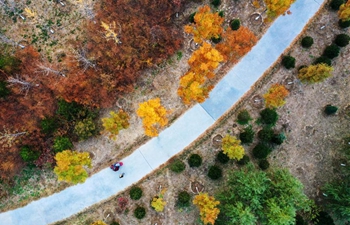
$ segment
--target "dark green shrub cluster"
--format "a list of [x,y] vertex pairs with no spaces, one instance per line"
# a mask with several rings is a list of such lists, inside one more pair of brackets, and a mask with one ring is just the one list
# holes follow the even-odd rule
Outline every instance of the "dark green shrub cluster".
[[339,7],[343,4],[344,4],[345,1],[343,0],[332,0],[330,4],[330,6],[332,9],[337,11],[338,9],[339,11]]
[[231,21],[230,24],[230,28],[233,30],[238,30],[240,27],[240,20],[239,19],[235,19]]
[[40,154],[40,152],[33,150],[30,146],[26,145],[20,148],[20,155],[23,160],[24,161],[28,163],[32,163],[39,158]]
[[349,35],[345,34],[340,34],[338,35],[337,35],[334,41],[334,43],[340,47],[344,47],[348,45],[350,40],[350,39]]
[[332,63],[330,59],[329,58],[324,56],[321,56],[319,57],[315,60],[313,64],[315,65],[318,64],[322,64],[322,63],[327,65],[330,66],[331,66],[331,62]]
[[141,198],[143,193],[141,188],[137,187],[138,186],[134,186],[130,189],[129,194],[131,199],[133,200],[137,200]]
[[65,118],[66,120],[70,121],[72,120],[80,117],[80,115],[83,116],[87,113],[83,106],[73,101],[74,102],[66,102],[65,100],[61,99],[59,100],[58,101],[58,108],[56,113],[61,116]]
[[240,165],[245,165],[249,163],[250,161],[250,159],[248,155],[244,155],[243,158],[236,162]]
[[141,219],[145,217],[146,213],[146,211],[144,207],[138,206],[134,211],[134,215],[137,219]]
[[258,138],[261,140],[259,141],[265,142],[267,143],[271,141],[274,135],[274,131],[269,127],[265,127],[258,132]]
[[261,118],[260,118],[262,123],[266,125],[273,126],[275,125],[278,119],[278,115],[275,109],[266,108],[260,112],[260,114]]
[[216,157],[216,160],[223,164],[225,164],[230,160],[228,156],[222,151],[218,152],[218,153]]
[[49,135],[54,133],[59,126],[59,121],[54,117],[48,117],[50,118],[46,118],[41,121],[41,130],[44,134]]
[[224,11],[219,11],[218,15],[223,18],[224,16]]
[[268,169],[270,165],[268,161],[269,160],[263,159],[259,161],[259,165],[258,163],[260,169],[264,170]]
[[180,207],[186,207],[190,206],[190,203],[191,197],[189,193],[185,191],[181,191],[178,195],[177,202],[177,206]]
[[237,123],[241,124],[239,125],[244,125],[249,123],[250,119],[251,121],[252,119],[248,111],[246,110],[242,110],[238,113],[237,118]]
[[253,156],[258,159],[264,159],[272,152],[272,148],[267,145],[268,144],[262,143],[258,143],[253,149]]
[[213,180],[216,180],[222,177],[222,172],[221,168],[215,165],[214,165],[210,167],[207,175],[208,175],[209,178]]
[[281,133],[277,134],[274,134],[271,140],[271,142],[277,145],[281,145],[284,141],[286,138],[284,134],[285,133]]
[[305,36],[301,41],[301,43],[302,47],[306,48],[310,48],[313,44],[314,43],[313,38],[309,36]]
[[335,225],[333,220],[331,216],[326,212],[325,211],[321,211],[316,217],[317,218],[313,219],[313,224],[318,225]]
[[0,69],[4,71],[8,74],[14,73],[14,72],[18,71],[20,64],[20,60],[19,60],[16,58],[7,54],[0,54]]
[[73,148],[73,144],[72,143],[68,137],[64,137],[60,136],[54,139],[53,149],[55,153],[61,152],[65,150],[71,150]]
[[111,225],[120,225],[118,222],[114,221],[111,223],[109,224]]
[[308,225],[308,224],[301,215],[297,214],[295,218],[295,225]]
[[326,104],[324,111],[326,115],[332,115],[336,113],[338,109],[336,106],[333,106],[328,104],[327,106]]
[[212,0],[211,3],[213,6],[217,7],[221,4],[221,0]]
[[254,136],[255,134],[252,128],[252,126],[249,126],[243,129],[245,130],[241,133],[240,133],[239,137],[241,141],[242,144],[249,144],[253,142]]
[[350,20],[344,21],[342,21],[341,18],[338,22],[338,24],[341,28],[345,28],[350,27]]
[[186,166],[185,163],[184,163],[180,160],[175,160],[170,166],[170,168],[173,172],[178,173],[180,173],[185,170]]
[[222,39],[223,38],[219,35],[217,38],[213,37],[212,39],[211,37],[211,41],[216,44],[220,42]]
[[92,118],[89,117],[77,122],[75,125],[74,130],[74,134],[76,134],[78,136],[79,140],[85,140],[92,136],[96,135],[97,133],[97,128]]
[[190,13],[189,20],[190,23],[195,23],[194,16],[195,18],[196,12],[195,12],[191,14]]
[[331,59],[332,59],[338,56],[340,51],[340,49],[337,45],[333,44],[330,44],[332,45],[327,46],[324,51],[323,54],[323,56],[325,56]]
[[196,154],[193,154],[189,157],[188,162],[189,166],[192,167],[199,167],[202,163],[202,159],[200,155]]
[[11,92],[9,88],[7,86],[7,82],[5,81],[0,81],[0,98],[4,98],[8,96]]
[[284,56],[282,60],[282,64],[286,69],[290,69],[295,67],[295,58],[291,56]]

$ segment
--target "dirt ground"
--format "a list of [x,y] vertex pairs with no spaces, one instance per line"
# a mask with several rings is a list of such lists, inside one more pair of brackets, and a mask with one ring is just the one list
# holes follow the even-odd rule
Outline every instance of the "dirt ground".
[[[108,223],[115,220],[122,224],[178,224],[185,225],[200,224],[198,211],[193,205],[185,209],[180,209],[175,206],[177,194],[183,190],[195,195],[191,189],[191,182],[198,182],[204,186],[204,191],[214,194],[220,185],[220,181],[212,181],[206,175],[209,166],[215,164],[215,155],[221,148],[212,143],[213,138],[219,134],[223,136],[229,133],[237,136],[244,127],[236,123],[236,114],[242,109],[247,109],[256,121],[262,106],[252,100],[263,96],[272,83],[283,83],[289,88],[290,92],[285,105],[278,110],[280,117],[275,129],[284,132],[287,140],[270,155],[269,160],[272,165],[287,168],[304,184],[306,194],[317,202],[322,201],[322,193],[319,188],[332,178],[340,166],[337,153],[343,137],[347,135],[350,127],[349,108],[350,67],[348,63],[350,56],[350,46],[342,48],[340,56],[331,61],[334,68],[333,76],[322,83],[309,85],[300,83],[297,79],[297,68],[303,65],[309,65],[316,58],[321,55],[325,46],[330,44],[337,34],[349,32],[346,30],[340,30],[337,25],[337,15],[326,7],[311,22],[306,28],[301,37],[308,35],[314,38],[314,45],[309,49],[303,49],[300,45],[300,40],[296,41],[286,53],[296,58],[296,69],[287,70],[277,62],[245,97],[212,129],[207,131],[206,135],[199,139],[179,156],[185,163],[190,154],[195,153],[200,154],[204,161],[201,167],[194,169],[187,166],[185,171],[180,174],[175,174],[166,167],[140,181],[137,185],[143,189],[144,196],[139,201],[134,201],[129,198],[128,190],[113,197],[98,205],[93,206],[68,220],[62,221],[54,224],[87,224],[96,220],[103,220]],[[163,212],[158,213],[150,207],[151,198],[158,194],[160,187],[167,188],[164,198],[167,203]],[[133,210],[139,205],[145,206],[147,213],[146,217],[141,220],[134,219]],[[334,116],[327,116],[323,113],[324,105],[331,104],[340,108]],[[124,211],[119,210],[117,200],[120,196],[128,199],[129,203]],[[237,170],[237,166],[234,162],[224,165],[220,165],[224,170],[224,180],[228,170]],[[179,61],[184,67],[176,65],[186,71],[185,57]],[[253,145],[245,146],[246,152],[250,155]],[[259,126],[253,123],[254,129],[258,130]],[[160,79],[156,76],[153,83]],[[176,79],[172,76],[166,79]],[[179,105],[179,110],[183,109]]]

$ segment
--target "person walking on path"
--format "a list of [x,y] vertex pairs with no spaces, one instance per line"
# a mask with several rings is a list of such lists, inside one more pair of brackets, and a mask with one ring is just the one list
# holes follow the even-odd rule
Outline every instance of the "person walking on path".
[[125,174],[126,173],[123,173],[119,175],[119,178],[123,178]]
[[123,163],[122,162],[118,162],[110,166],[111,169],[116,172],[116,170],[117,172],[122,165],[123,167]]

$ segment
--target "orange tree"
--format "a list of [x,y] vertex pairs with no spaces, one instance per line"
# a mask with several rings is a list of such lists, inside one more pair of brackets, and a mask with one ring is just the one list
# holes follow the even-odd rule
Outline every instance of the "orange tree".
[[223,29],[221,25],[225,19],[220,16],[219,16],[218,12],[214,13],[212,13],[209,6],[205,5],[205,6],[201,7],[195,15],[194,18],[194,24],[185,26],[185,31],[186,33],[190,33],[194,35],[194,41],[197,43],[202,43],[204,39],[219,38],[223,31]]
[[265,101],[265,106],[268,108],[276,108],[284,105],[285,103],[285,98],[288,96],[289,92],[285,87],[284,85],[278,84],[274,84],[269,88],[268,92],[263,95],[263,97]]
[[296,0],[264,0],[267,8],[267,14],[270,20],[280,15],[285,13]]
[[348,1],[340,6],[338,13],[339,18],[344,22],[350,20],[350,0],[348,0]]
[[148,136],[153,137],[158,136],[158,132],[157,128],[159,127],[163,127],[168,124],[168,119],[165,117],[170,113],[161,105],[159,97],[154,99],[151,99],[146,102],[140,103],[137,112],[136,112],[138,116],[142,118],[143,126],[145,130],[145,134]]
[[91,168],[91,159],[88,152],[81,153],[69,150],[65,150],[56,154],[55,158],[57,166],[54,169],[54,171],[58,177],[58,180],[62,180],[76,184],[79,183],[83,183],[86,179],[88,177],[88,173],[87,172],[84,168],[84,166],[89,166],[87,167]]
[[128,114],[122,110],[121,109],[118,113],[111,111],[110,114],[111,117],[106,118],[102,118],[103,128],[104,126],[105,132],[110,132],[110,136],[108,137],[115,139],[118,134],[120,130],[125,129],[129,127],[129,118],[130,118]]
[[235,159],[238,160],[242,159],[244,155],[244,149],[242,145],[241,146],[241,141],[234,137],[229,135],[226,135],[222,140],[222,149],[225,154],[231,159]]
[[321,82],[332,75],[331,72],[333,71],[333,67],[326,65],[328,64],[320,63],[322,64],[311,65],[307,67],[300,69],[298,73],[298,77],[302,82],[313,83]]
[[201,219],[202,220],[204,224],[210,224],[214,225],[218,215],[220,212],[220,211],[216,206],[220,204],[220,202],[215,200],[216,199],[212,196],[209,196],[208,193],[200,193],[194,198],[193,203],[194,204],[199,207]]

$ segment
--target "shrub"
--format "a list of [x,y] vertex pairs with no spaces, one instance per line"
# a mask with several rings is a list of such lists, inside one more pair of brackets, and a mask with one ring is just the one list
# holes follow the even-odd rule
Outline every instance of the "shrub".
[[58,122],[55,117],[49,117],[51,118],[46,118],[41,121],[41,130],[44,134],[49,135],[55,132],[58,127]]
[[221,4],[221,0],[212,0],[211,3],[213,6],[217,7]]
[[278,134],[274,134],[271,140],[272,142],[273,143],[279,145],[281,145],[284,141],[286,138],[284,134],[285,133],[280,133]]
[[339,11],[339,7],[343,4],[344,4],[345,1],[343,0],[332,0],[330,4],[330,6],[332,9],[337,11],[338,9]]
[[259,131],[258,134],[258,138],[263,142],[270,142],[272,139],[274,135],[274,131],[272,129],[268,127],[265,127]]
[[252,126],[249,126],[243,129],[245,130],[241,133],[240,134],[239,138],[240,138],[242,144],[249,144],[253,142],[254,136],[255,134],[252,128]]
[[250,159],[248,155],[244,155],[242,159],[236,162],[240,165],[245,165],[249,163],[250,161]]
[[78,136],[79,140],[85,140],[90,137],[95,135],[97,131],[96,126],[92,118],[86,118],[81,121],[77,122],[74,128],[74,133]]
[[5,55],[0,54],[0,69],[4,71],[9,74],[13,73],[17,71],[18,71],[20,64],[20,60],[19,60],[14,57],[7,54]]
[[190,206],[190,203],[191,197],[189,193],[185,191],[181,191],[178,195],[177,204],[178,207],[186,207]]
[[334,222],[332,218],[327,212],[323,211],[321,211],[316,217],[313,221],[315,225],[334,225]]
[[220,42],[222,39],[222,38],[219,34],[218,38],[213,37],[212,39],[211,37],[211,41],[216,44]]
[[30,146],[26,145],[25,145],[20,148],[20,155],[24,162],[31,163],[39,158],[40,154],[40,152],[33,150]]
[[223,18],[224,16],[224,11],[219,11],[218,15]]
[[229,161],[229,157],[222,151],[220,151],[217,155],[216,157],[217,161],[218,161],[223,164],[225,164]]
[[7,86],[7,82],[5,81],[0,81],[0,98],[4,98],[8,96],[11,92],[9,88]]
[[173,172],[178,173],[180,173],[185,170],[186,166],[185,163],[184,163],[180,160],[175,160],[170,166],[170,168]]
[[266,108],[260,112],[261,120],[262,123],[267,125],[274,126],[276,123],[278,119],[278,115],[275,109]]
[[65,150],[71,150],[73,146],[73,145],[69,138],[68,137],[64,137],[60,136],[54,139],[53,149],[55,153],[61,152]]
[[342,21],[341,18],[338,22],[338,24],[341,28],[345,28],[350,27],[350,20],[344,21]]
[[252,119],[250,116],[249,112],[246,110],[241,110],[237,116],[237,123],[241,124],[239,125],[244,125],[249,123],[250,119],[251,121]]
[[268,169],[270,165],[268,161],[265,159],[263,159],[259,161],[259,168],[263,170],[264,170]]
[[222,177],[222,171],[220,167],[214,165],[210,167],[207,175],[209,175],[207,176],[213,180],[216,180]]
[[238,30],[240,27],[240,20],[239,19],[235,19],[231,21],[230,24],[230,28],[233,30]]
[[114,221],[111,223],[109,224],[111,225],[120,225],[118,222]]
[[340,49],[337,45],[333,44],[332,44],[328,46],[327,46],[324,51],[323,54],[325,56],[331,59],[332,59],[338,56],[340,51]]
[[136,186],[134,186],[130,189],[129,194],[131,199],[133,200],[137,200],[141,198],[143,193],[141,188]]
[[308,224],[303,218],[301,215],[297,214],[295,218],[295,225],[308,225]]
[[322,63],[327,65],[330,66],[331,66],[331,59],[328,59],[330,58],[323,56],[318,57],[316,60],[315,60],[313,64],[315,65],[318,64],[322,64]]
[[190,167],[199,167],[202,163],[202,159],[200,155],[196,154],[193,154],[189,157],[188,162]]
[[144,207],[138,206],[134,211],[134,215],[137,219],[141,219],[145,217],[146,213],[146,211]]
[[306,48],[310,48],[313,44],[314,43],[313,38],[309,36],[305,36],[302,40],[301,43],[302,47]]
[[61,99],[58,102],[58,108],[56,113],[64,118],[69,121],[73,120],[75,118],[79,117],[79,114],[84,114],[83,109],[84,109],[83,106],[73,101],[74,102],[66,102],[65,100]]
[[344,47],[349,44],[350,38],[347,34],[340,34],[338,35],[337,35],[334,42],[336,42],[334,43],[340,47]]
[[190,23],[195,23],[194,16],[195,18],[196,12],[195,12],[191,14],[190,13],[189,20]]
[[290,69],[295,67],[295,58],[291,56],[284,56],[282,60],[282,64],[286,69]]
[[272,149],[267,145],[263,143],[258,143],[253,149],[253,156],[258,159],[264,159],[271,153]]
[[336,113],[338,109],[336,106],[333,106],[328,104],[327,106],[326,104],[324,111],[326,115],[332,115]]

